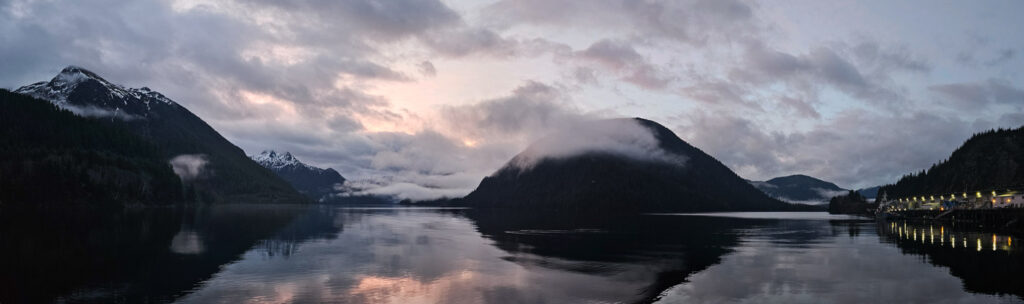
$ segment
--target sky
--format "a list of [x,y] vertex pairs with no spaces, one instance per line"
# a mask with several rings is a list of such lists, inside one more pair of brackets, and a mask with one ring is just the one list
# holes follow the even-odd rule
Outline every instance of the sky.
[[378,0],[128,1],[104,0],[56,1],[0,0],[0,87],[11,89],[51,78],[67,65],[82,66],[117,84],[155,89],[194,112],[250,155],[266,149],[288,151],[310,165],[335,168],[365,192],[417,199],[463,195],[533,142],[553,131],[596,118],[642,117],[659,122],[745,178],[757,181],[790,174],[808,174],[850,189],[885,184],[941,161],[975,132],[1024,125],[1024,19],[1024,1],[776,1],[504,0],[494,1]]

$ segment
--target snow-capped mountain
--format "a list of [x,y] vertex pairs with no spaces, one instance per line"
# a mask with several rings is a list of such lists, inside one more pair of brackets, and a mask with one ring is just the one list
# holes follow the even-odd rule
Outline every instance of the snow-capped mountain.
[[337,192],[335,189],[346,181],[338,172],[331,168],[324,169],[311,166],[303,163],[296,158],[289,152],[281,153],[271,150],[266,150],[258,154],[249,156],[250,158],[265,168],[269,169],[288,182],[296,189],[311,198],[319,200],[330,194]]
[[149,117],[154,105],[178,107],[176,103],[163,95],[146,87],[138,88],[129,88],[109,82],[96,74],[83,68],[75,66],[68,66],[49,81],[39,82],[18,88],[15,92],[28,95],[49,101],[60,107],[71,111],[82,116],[93,117],[106,117],[110,116],[128,119]]
[[273,150],[263,150],[260,154],[252,155],[249,157],[264,167],[273,170],[280,170],[290,166],[294,168],[299,167],[314,170],[325,170],[302,163],[289,152],[281,154]]
[[[68,66],[50,80],[36,83],[19,88],[13,92],[45,100],[80,116],[95,118],[112,118],[112,125],[125,128],[153,145],[161,157],[171,164],[182,156],[191,159],[201,160],[202,165],[195,165],[185,186],[185,199],[206,202],[304,202],[308,201],[285,181],[248,158],[242,150],[227,140],[204,121],[184,107],[161,94],[148,88],[129,88],[110,82],[96,74],[81,67]],[[184,183],[186,178],[180,174]]]

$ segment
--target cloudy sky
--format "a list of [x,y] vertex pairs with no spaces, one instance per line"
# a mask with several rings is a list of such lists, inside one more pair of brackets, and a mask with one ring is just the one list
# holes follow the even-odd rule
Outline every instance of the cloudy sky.
[[0,87],[11,88],[51,78],[66,65],[80,65],[124,86],[154,88],[190,109],[250,154],[266,149],[288,150],[307,163],[336,169],[376,192],[419,198],[463,194],[548,130],[595,118],[639,116],[658,121],[748,179],[761,180],[788,174],[808,174],[851,188],[884,184],[943,159],[975,131],[1024,125],[1024,17],[1024,1],[673,1],[607,0],[437,1],[431,0],[255,1],[121,1],[105,0],[49,1],[0,0]]

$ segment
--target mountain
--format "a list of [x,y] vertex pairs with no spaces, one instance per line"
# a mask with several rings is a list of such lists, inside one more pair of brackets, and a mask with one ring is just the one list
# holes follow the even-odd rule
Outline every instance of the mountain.
[[116,205],[146,203],[153,204],[165,204],[182,200],[181,183],[164,157],[154,145],[126,128],[120,123],[81,117],[47,102],[5,90],[0,90],[0,151],[0,206],[93,205]]
[[839,187],[833,183],[825,181],[805,175],[791,175],[787,176],[774,178],[767,181],[751,181],[750,183],[770,196],[782,200],[790,202],[806,202],[819,204],[828,202],[830,198],[839,195],[845,194],[847,190]]
[[864,188],[856,190],[860,195],[867,199],[875,199],[881,186],[876,186],[872,187]]
[[84,117],[101,118],[130,130],[153,146],[162,159],[167,160],[179,176],[183,184],[185,200],[203,202],[301,202],[308,201],[285,181],[247,157],[241,149],[232,144],[201,119],[182,106],[157,92],[146,88],[128,88],[109,82],[94,73],[79,67],[69,66],[49,81],[39,82],[19,88],[15,92],[46,100],[59,107]]
[[879,195],[886,195],[889,199],[920,195],[939,195],[955,193],[982,191],[984,193],[991,191],[1024,190],[1024,126],[1014,129],[999,129],[976,134],[970,138],[960,147],[954,151],[948,159],[933,165],[928,169],[904,176],[894,184],[882,186],[879,190]]
[[343,184],[345,180],[338,172],[331,168],[323,169],[311,166],[303,163],[296,158],[289,152],[281,154],[271,150],[265,150],[262,153],[250,156],[255,162],[270,170],[288,182],[296,189],[308,197],[315,200],[322,200],[325,196],[335,192],[335,185]]
[[[684,212],[758,210],[794,210],[808,207],[788,204],[769,197],[746,182],[717,160],[683,141],[667,128],[653,121],[637,118],[594,121],[558,138],[550,137],[534,143],[492,175],[483,179],[478,187],[456,204],[478,207],[539,208],[586,211]],[[576,142],[606,143],[601,149],[566,150]],[[554,149],[563,153],[538,158],[537,150]],[[595,137],[587,132],[619,136],[614,140],[607,140],[613,137]],[[633,134],[623,131],[634,127],[642,133]]]

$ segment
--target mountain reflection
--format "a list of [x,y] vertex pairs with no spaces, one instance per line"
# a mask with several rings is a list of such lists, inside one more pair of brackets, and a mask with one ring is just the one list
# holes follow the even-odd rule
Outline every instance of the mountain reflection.
[[648,302],[657,297],[664,289],[683,282],[687,276],[716,263],[737,242],[736,223],[708,218],[676,218],[635,215],[630,216],[534,215],[495,211],[471,210],[446,211],[407,209],[335,209],[333,217],[341,232],[332,237],[302,242],[288,259],[259,259],[257,251],[250,251],[240,261],[224,266],[220,273],[180,300],[187,303],[221,302],[244,298],[267,302],[423,303],[564,303],[587,302]]
[[82,210],[49,210],[42,212],[3,213],[0,218],[0,242],[7,250],[0,251],[0,281],[5,286],[0,293],[0,303],[80,302],[167,302],[179,297],[219,271],[220,266],[235,260],[261,240],[290,231],[286,237],[264,242],[263,251],[270,255],[287,254],[289,246],[281,244],[295,243],[311,236],[303,227],[321,223],[304,207],[258,206],[227,206],[195,208],[143,208],[118,211]]
[[1,302],[132,302],[233,303],[239,302],[354,303],[645,303],[798,303],[995,302],[1020,301],[1024,284],[1014,275],[1023,269],[1011,236],[983,234],[945,226],[920,226],[832,216],[822,213],[740,213],[690,215],[668,214],[542,214],[497,210],[402,208],[350,208],[249,205],[199,208],[143,208],[103,214],[84,212],[49,212],[46,216],[0,214],[0,242],[9,249],[0,252]]
[[739,237],[734,230],[740,227],[737,222],[707,217],[690,217],[686,218],[643,215],[582,214],[511,212],[507,210],[470,210],[465,213],[473,221],[484,236],[494,240],[497,247],[509,253],[504,259],[529,268],[540,267],[563,271],[605,276],[613,279],[619,286],[610,286],[609,295],[614,289],[614,297],[602,301],[648,302],[654,299],[665,289],[685,281],[687,276],[719,262],[721,256],[730,252]]

